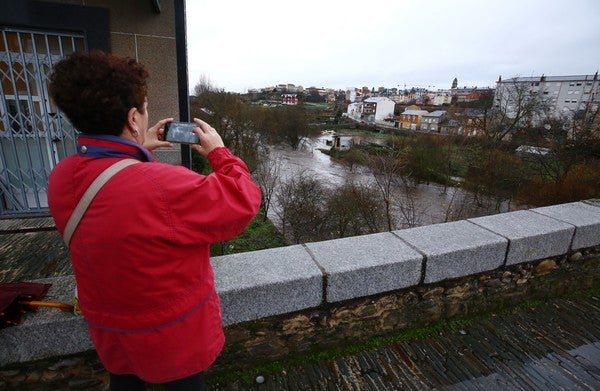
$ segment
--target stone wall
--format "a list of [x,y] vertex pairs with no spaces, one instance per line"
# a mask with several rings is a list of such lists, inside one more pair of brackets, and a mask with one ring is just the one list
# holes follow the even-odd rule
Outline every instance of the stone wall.
[[232,325],[226,328],[227,343],[225,349],[211,370],[216,373],[247,369],[258,364],[314,352],[356,345],[374,338],[398,334],[404,330],[428,326],[438,321],[471,316],[511,307],[527,301],[572,294],[600,288],[600,246],[562,256],[501,268],[493,271],[430,284],[424,284],[391,292],[318,307],[313,309]]
[[[217,257],[212,260],[226,328],[227,344],[213,371],[230,370],[261,359],[275,359],[309,351],[356,342],[449,318],[487,311],[533,298],[539,298],[597,287],[600,258],[600,204],[593,202],[577,202],[404,230]],[[26,316],[21,325],[0,330],[0,368],[13,368],[32,361],[76,354],[93,350],[84,321],[81,317],[49,309],[42,309]],[[74,286],[72,276],[49,280],[53,283],[48,300],[71,300]]]

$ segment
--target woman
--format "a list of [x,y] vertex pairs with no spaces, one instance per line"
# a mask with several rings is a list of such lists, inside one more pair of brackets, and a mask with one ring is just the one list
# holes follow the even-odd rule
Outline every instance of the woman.
[[92,340],[102,362],[110,374],[111,390],[128,390],[145,389],[145,382],[165,384],[165,389],[203,389],[202,372],[210,366],[219,354],[224,343],[219,300],[215,290],[213,273],[209,260],[210,243],[231,239],[242,231],[257,213],[261,200],[259,188],[253,182],[245,163],[226,148],[217,132],[205,122],[195,119],[200,144],[191,148],[208,158],[214,172],[206,177],[184,168],[155,162],[150,150],[171,145],[163,140],[163,126],[173,118],[164,119],[148,129],[147,70],[136,61],[98,52],[74,54],[58,63],[51,76],[49,88],[54,101],[82,134],[78,137],[78,153],[59,162],[50,175],[48,196],[50,209],[58,230],[62,235],[67,221],[86,189],[102,171],[117,161],[130,157],[141,162],[127,167],[111,178],[98,193],[88,208],[71,239],[70,250],[78,291],[79,305],[87,322]]

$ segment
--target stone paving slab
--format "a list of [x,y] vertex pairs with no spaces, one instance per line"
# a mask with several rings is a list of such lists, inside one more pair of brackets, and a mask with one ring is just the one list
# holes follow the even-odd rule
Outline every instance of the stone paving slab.
[[413,246],[426,256],[426,266],[424,282],[429,283],[473,274],[498,268],[504,262],[508,241],[504,238],[467,221],[458,221],[395,231],[393,233]]
[[600,357],[600,322],[598,310],[599,297],[580,297],[576,298],[551,299],[535,307],[521,308],[495,316],[476,319],[460,328],[448,327],[425,338],[403,340],[350,355],[306,364],[263,376],[264,383],[245,384],[239,379],[216,385],[208,378],[208,389],[213,391],[288,390],[355,390],[370,391],[393,390],[482,390],[490,391],[571,390],[600,390],[600,362],[595,358]]
[[508,239],[510,243],[505,264],[509,265],[542,259],[564,254],[568,252],[575,229],[573,225],[528,210],[524,210],[470,219],[468,221],[485,228]]
[[215,257],[211,260],[215,274],[215,282],[220,299],[223,313],[223,325],[227,325],[300,310],[315,307],[322,303],[322,273],[304,247],[300,245],[291,246]]
[[415,285],[420,282],[423,256],[391,233],[381,233],[368,235],[305,244],[317,263],[326,275],[326,302],[335,302],[382,293]]
[[581,202],[575,202],[573,203],[563,204],[531,209],[530,211],[542,214],[570,224],[576,227],[571,249],[575,250],[588,247],[592,247],[600,244],[600,207]]

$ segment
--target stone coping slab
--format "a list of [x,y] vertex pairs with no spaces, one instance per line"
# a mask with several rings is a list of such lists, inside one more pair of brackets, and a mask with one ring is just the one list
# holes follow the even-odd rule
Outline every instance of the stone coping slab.
[[509,240],[509,247],[506,259],[506,265],[509,265],[542,259],[564,254],[568,252],[575,229],[573,225],[527,210],[523,210],[470,219],[468,221],[501,235]]
[[451,222],[396,231],[392,232],[424,254],[426,258],[424,282],[428,283],[465,276],[495,269],[503,265],[505,257],[508,241],[504,238],[467,221]]
[[571,247],[573,250],[600,245],[600,207],[588,203],[578,202],[569,203],[532,209],[530,211],[538,213],[557,219],[575,226],[575,232]]
[[55,223],[51,217],[32,217],[30,218],[0,219],[0,235],[4,234],[28,232],[45,231],[52,231],[56,230]]
[[305,244],[326,276],[326,302],[336,302],[371,295],[417,285],[420,281],[423,256],[391,233],[381,233],[369,235],[359,236]]
[[215,281],[223,312],[223,325],[227,325],[300,310],[315,307],[322,303],[323,287],[322,273],[304,247],[300,245],[291,246],[216,257],[211,260],[215,274]]

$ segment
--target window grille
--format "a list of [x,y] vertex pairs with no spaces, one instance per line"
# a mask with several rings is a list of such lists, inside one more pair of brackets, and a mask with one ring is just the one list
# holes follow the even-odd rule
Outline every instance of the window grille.
[[84,35],[32,31],[1,28],[0,43],[0,216],[48,214],[47,191],[48,175],[58,161],[76,151],[76,132],[68,120],[58,109],[48,94],[48,78],[54,64],[71,53],[86,50]]

